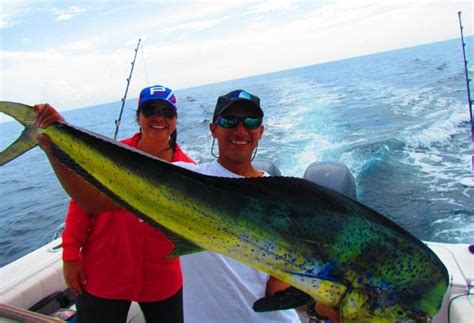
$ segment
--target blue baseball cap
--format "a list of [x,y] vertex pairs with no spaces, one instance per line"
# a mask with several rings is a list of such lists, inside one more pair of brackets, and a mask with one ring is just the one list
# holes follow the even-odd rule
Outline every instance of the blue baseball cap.
[[161,85],[156,85],[147,87],[142,90],[139,97],[138,104],[138,108],[142,107],[146,103],[152,101],[164,101],[175,109],[177,109],[177,100],[173,90],[170,89]]

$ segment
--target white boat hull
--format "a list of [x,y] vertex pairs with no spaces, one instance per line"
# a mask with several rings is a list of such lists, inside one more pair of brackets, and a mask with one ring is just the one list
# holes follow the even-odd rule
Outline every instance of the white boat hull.
[[[63,276],[60,244],[62,240],[58,239],[17,260],[0,269],[0,304],[5,304],[26,310],[42,299],[58,291],[67,289]],[[454,244],[430,242],[425,242],[434,251],[447,267],[450,277],[451,284],[445,297],[442,308],[432,321],[435,323],[474,323],[474,255],[470,253],[467,244]],[[134,303],[130,311],[128,319],[129,322],[144,322],[138,305]],[[0,307],[0,318],[2,317]],[[471,283],[471,290],[468,289]]]

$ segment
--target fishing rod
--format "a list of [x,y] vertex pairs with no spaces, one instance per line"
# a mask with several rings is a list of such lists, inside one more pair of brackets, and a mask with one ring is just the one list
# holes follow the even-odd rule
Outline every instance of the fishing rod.
[[116,126],[114,137],[114,140],[116,140],[119,129],[123,111],[130,83],[137,55],[141,40],[140,38],[138,41],[137,47],[136,47],[133,61],[131,63],[131,69],[129,77],[126,79],[127,83],[125,91],[124,96],[121,100],[122,104],[118,119],[114,121]]
[[470,117],[471,129],[471,144],[473,149],[473,153],[471,163],[471,170],[474,182],[474,126],[473,113],[472,106],[473,100],[471,99],[470,86],[471,79],[469,78],[468,63],[466,56],[466,52],[465,50],[466,44],[464,41],[463,30],[464,28],[462,24],[462,19],[461,17],[462,11],[458,11],[459,24],[460,28],[462,47],[464,66],[465,75],[468,101],[468,105]]

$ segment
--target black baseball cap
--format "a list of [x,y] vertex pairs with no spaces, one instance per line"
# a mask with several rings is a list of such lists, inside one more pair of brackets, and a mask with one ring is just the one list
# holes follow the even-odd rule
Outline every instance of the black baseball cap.
[[246,102],[248,106],[254,108],[257,113],[259,117],[263,117],[264,114],[260,106],[260,101],[259,97],[255,96],[244,90],[235,90],[224,95],[219,97],[217,101],[213,116],[213,122],[215,122],[218,116],[222,115],[224,112],[234,104],[238,102]]

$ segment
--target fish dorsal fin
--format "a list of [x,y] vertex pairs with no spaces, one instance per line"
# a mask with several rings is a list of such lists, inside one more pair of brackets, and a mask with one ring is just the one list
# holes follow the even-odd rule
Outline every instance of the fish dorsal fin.
[[290,309],[305,305],[312,301],[312,297],[298,289],[291,286],[286,289],[281,291],[276,292],[274,295],[262,298],[256,301],[253,305],[253,310],[256,312],[262,312],[280,310]]

